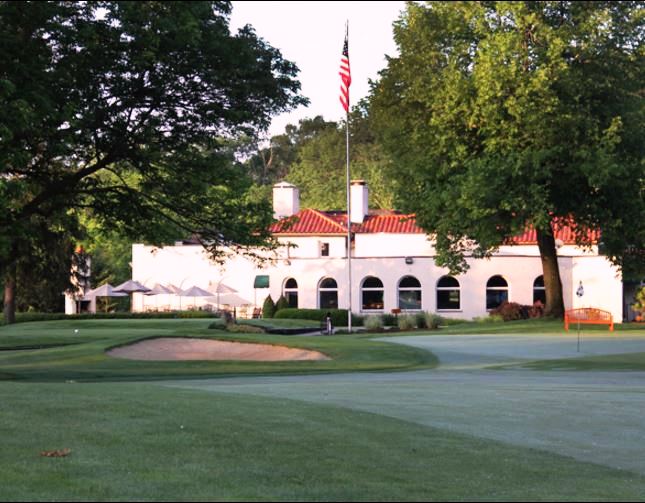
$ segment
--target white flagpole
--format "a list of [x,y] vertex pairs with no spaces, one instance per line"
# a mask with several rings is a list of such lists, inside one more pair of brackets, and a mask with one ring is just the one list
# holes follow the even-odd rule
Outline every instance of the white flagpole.
[[[348,299],[349,303],[348,314],[348,329],[349,333],[352,333],[352,284],[351,261],[351,207],[350,184],[351,183],[350,172],[349,143],[349,98],[346,114],[346,181],[347,203],[347,254],[348,276]],[[346,41],[348,38],[348,20],[346,23]]]
[[349,300],[348,319],[348,329],[351,334],[352,330],[352,284],[351,261],[351,221],[350,217],[351,211],[350,182],[349,142],[349,113],[348,111],[346,121],[346,159],[347,163],[346,167],[347,191],[347,253],[348,275],[348,296]]

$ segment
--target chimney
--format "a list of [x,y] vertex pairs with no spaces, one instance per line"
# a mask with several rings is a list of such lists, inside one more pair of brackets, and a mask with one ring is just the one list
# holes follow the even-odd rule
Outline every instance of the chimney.
[[368,212],[368,188],[366,182],[363,180],[351,180],[350,195],[351,202],[350,221],[353,223],[362,223]]
[[273,185],[273,210],[275,219],[279,219],[292,216],[299,212],[299,191],[297,187],[287,182],[281,182]]

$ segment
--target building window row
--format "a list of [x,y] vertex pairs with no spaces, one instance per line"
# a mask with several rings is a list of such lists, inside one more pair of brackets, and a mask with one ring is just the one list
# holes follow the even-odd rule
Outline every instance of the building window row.
[[[461,307],[461,290],[459,281],[451,276],[442,276],[437,283],[436,290],[438,311],[459,311]],[[378,278],[371,275],[363,279],[360,287],[361,311],[384,311],[384,283]],[[398,308],[405,311],[422,309],[422,290],[420,281],[415,276],[404,276],[399,282],[397,291]],[[495,275],[488,280],[486,286],[486,310],[494,309],[509,299],[509,289],[508,282],[500,275]],[[320,281],[318,289],[318,304],[321,309],[338,309],[338,285],[335,279],[327,277]],[[283,293],[288,302],[290,307],[298,308],[298,284],[294,278],[289,278],[284,282]],[[543,276],[538,276],[533,283],[533,302],[538,302],[546,303],[546,297]]]

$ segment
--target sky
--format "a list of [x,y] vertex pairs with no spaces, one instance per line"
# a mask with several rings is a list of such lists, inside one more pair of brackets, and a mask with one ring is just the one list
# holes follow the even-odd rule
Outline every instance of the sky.
[[385,55],[396,56],[397,52],[392,33],[392,25],[405,6],[405,2],[394,1],[372,2],[348,1],[344,2],[300,1],[232,1],[233,8],[230,26],[233,32],[246,24],[252,24],[257,34],[282,53],[283,57],[295,63],[300,70],[301,93],[311,101],[309,107],[300,107],[292,112],[275,117],[269,130],[269,137],[283,133],[287,123],[297,124],[300,119],[322,115],[325,119],[339,121],[346,114],[339,101],[340,77],[338,73],[344,37],[345,23],[349,21],[349,52],[352,81],[350,92],[351,105],[355,104],[369,93],[369,80],[378,78],[378,72],[386,66]]

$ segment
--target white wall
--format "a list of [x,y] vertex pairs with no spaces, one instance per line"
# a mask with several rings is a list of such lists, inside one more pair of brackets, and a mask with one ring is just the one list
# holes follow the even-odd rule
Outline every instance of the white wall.
[[[268,293],[277,302],[287,278],[294,278],[298,284],[299,308],[318,308],[318,283],[325,277],[333,277],[338,283],[339,308],[348,308],[349,302],[348,279],[343,237],[288,238],[298,244],[298,248],[291,249],[288,261],[284,249],[271,256],[279,257],[261,265],[239,256],[227,259],[223,266],[210,261],[200,246],[174,246],[159,248],[134,244],[132,261],[133,278],[151,287],[156,283],[173,284],[183,289],[194,285],[207,289],[214,288],[219,281],[236,289],[239,295],[260,307]],[[432,247],[424,235],[405,235],[368,234],[356,236],[356,256],[352,260],[352,304],[354,312],[361,312],[361,281],[368,276],[379,277],[384,285],[384,314],[398,306],[398,282],[406,275],[415,276],[422,284],[422,310],[437,312],[436,283],[448,270],[436,266],[431,253]],[[486,282],[494,275],[502,275],[509,283],[509,301],[532,305],[534,280],[543,273],[536,246],[504,247],[503,254],[489,259],[467,259],[471,269],[465,274],[457,276],[461,290],[461,306],[459,310],[439,313],[449,317],[469,319],[486,315]],[[593,306],[611,311],[616,322],[622,321],[622,282],[616,270],[604,257],[580,254],[559,258],[566,307]],[[179,299],[173,296],[147,297],[135,295],[135,310],[169,304],[174,309],[179,308]],[[252,282],[257,274],[270,275],[270,288],[255,290]],[[330,241],[330,257],[318,257],[318,242],[323,239]],[[181,298],[182,308],[194,303],[199,306],[214,301],[201,298]],[[585,297],[580,301],[574,294],[580,280],[585,285]],[[406,264],[405,256],[413,256],[413,264]]]

